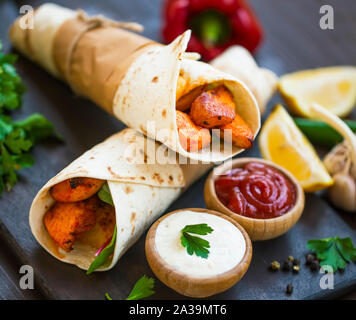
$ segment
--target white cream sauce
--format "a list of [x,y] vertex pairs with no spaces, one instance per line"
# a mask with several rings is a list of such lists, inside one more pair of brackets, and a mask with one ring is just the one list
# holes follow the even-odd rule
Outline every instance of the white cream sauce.
[[[228,271],[234,268],[242,259],[246,250],[246,243],[242,233],[235,225],[223,218],[210,214],[200,212],[186,211],[182,211],[173,214],[161,221],[156,230],[155,241],[155,246],[158,253],[164,261],[174,269],[190,276],[199,277],[207,277],[217,275]],[[209,241],[210,246],[209,250],[210,252],[207,259],[196,256],[195,254],[189,255],[186,248],[181,245],[181,230],[187,225],[202,224],[205,223],[213,229],[213,232],[207,235],[199,235],[191,234],[197,236]]]

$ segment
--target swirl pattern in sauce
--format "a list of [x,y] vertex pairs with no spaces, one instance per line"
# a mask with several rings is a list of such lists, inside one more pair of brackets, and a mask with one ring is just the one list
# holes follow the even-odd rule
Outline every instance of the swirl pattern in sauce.
[[232,211],[240,215],[252,218],[263,219],[275,218],[281,216],[290,210],[296,204],[296,189],[292,181],[281,172],[265,164],[257,162],[251,162],[240,168],[235,168],[218,177],[215,181],[215,191],[220,201],[228,208]]

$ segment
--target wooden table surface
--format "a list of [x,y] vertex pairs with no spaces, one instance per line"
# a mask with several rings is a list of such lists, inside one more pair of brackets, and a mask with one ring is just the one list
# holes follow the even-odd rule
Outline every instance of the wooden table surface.
[[[251,0],[261,20],[266,32],[266,41],[257,54],[257,59],[260,64],[273,70],[279,75],[284,73],[307,68],[334,65],[356,65],[356,0],[331,0],[327,1],[317,0],[268,0]],[[15,244],[15,240],[1,221],[2,207],[9,195],[5,193],[1,196],[0,209],[0,299],[29,299],[52,298],[42,285],[42,291],[19,289],[18,283],[20,276],[18,272],[20,265],[24,262],[21,258],[22,249]],[[110,0],[99,3],[95,2],[94,8],[109,8],[118,9],[117,3],[121,4],[120,10],[124,16],[128,16],[150,26],[144,35],[159,40],[159,12],[161,0],[142,0],[142,7],[133,8],[127,0]],[[29,4],[36,6],[45,1],[18,1],[2,0],[0,4],[0,38],[4,43],[5,51],[10,50],[10,45],[6,39],[7,29],[14,18],[18,13],[18,9],[21,4]],[[319,10],[322,4],[328,4],[333,6],[335,13],[335,30],[321,30],[319,23],[320,15]],[[101,132],[100,136],[95,138],[98,142],[109,135],[114,126],[107,115],[108,127],[107,132]],[[155,16],[138,19],[145,14],[145,6],[149,6],[151,11],[156,10]],[[29,173],[24,180],[20,179],[19,185],[14,188],[20,188],[23,183],[31,183]],[[65,0],[60,2],[73,8],[73,3],[80,3],[80,1]],[[352,293],[342,298],[349,299],[356,299],[356,293]],[[92,140],[89,136],[84,143],[90,146]],[[276,98],[270,103],[270,107],[280,99]],[[28,115],[25,104],[23,115]],[[91,1],[87,1],[86,7],[90,8]],[[40,105],[38,111],[45,113]],[[354,110],[352,118],[356,119],[356,114]],[[355,217],[348,217],[352,220],[356,222]],[[10,247],[15,249],[10,251]]]

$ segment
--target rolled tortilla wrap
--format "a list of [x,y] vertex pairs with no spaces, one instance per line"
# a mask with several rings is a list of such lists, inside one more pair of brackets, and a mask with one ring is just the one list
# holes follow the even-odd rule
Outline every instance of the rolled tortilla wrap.
[[[113,21],[108,21],[100,17],[89,18],[82,13],[51,4],[44,4],[34,11],[34,29],[21,29],[19,17],[10,28],[10,38],[15,47],[25,55],[39,64],[55,76],[67,82],[75,92],[90,99],[130,127],[139,131],[150,137],[163,143],[173,150],[188,158],[210,162],[221,161],[239,153],[243,150],[235,146],[226,146],[221,139],[213,139],[213,144],[209,147],[193,152],[186,151],[180,144],[176,120],[176,96],[178,76],[184,77],[186,84],[184,93],[205,84],[223,84],[232,92],[236,111],[247,123],[255,137],[260,127],[260,115],[256,100],[246,86],[232,76],[217,70],[207,64],[193,60],[185,52],[190,36],[190,31],[185,32],[169,45],[163,46],[139,35],[117,27]],[[122,26],[133,28],[131,24]]]
[[[55,202],[49,191],[51,187],[64,180],[77,177],[87,177],[107,180],[115,207],[117,234],[114,255],[99,271],[110,270],[131,245],[135,243],[149,225],[160,216],[181,193],[212,166],[206,164],[184,165],[175,164],[176,156],[171,152],[164,156],[166,148],[153,140],[145,138],[143,135],[132,129],[126,129],[108,138],[82,155],[45,184],[33,201],[30,211],[29,220],[32,233],[43,248],[61,261],[76,265],[80,268],[87,270],[101,245],[92,240],[99,236],[92,233],[76,240],[71,251],[67,252],[59,248],[51,238],[44,225],[44,216],[47,211]],[[162,158],[157,156],[161,154]]]
[[212,66],[235,77],[245,83],[254,95],[258,103],[261,113],[263,113],[269,100],[273,95],[277,88],[278,77],[274,72],[268,69],[262,68],[259,67],[253,57],[248,50],[241,46],[232,46],[219,56],[210,62]]

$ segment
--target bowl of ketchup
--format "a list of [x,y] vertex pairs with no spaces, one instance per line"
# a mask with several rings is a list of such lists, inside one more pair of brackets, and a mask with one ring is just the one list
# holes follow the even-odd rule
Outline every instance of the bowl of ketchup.
[[207,208],[221,212],[227,215],[236,221],[245,228],[252,240],[268,240],[279,236],[287,232],[299,219],[303,211],[305,202],[304,193],[300,183],[295,179],[293,175],[283,168],[269,161],[257,158],[239,158],[227,162],[222,165],[215,168],[207,178],[204,190],[204,195]]

